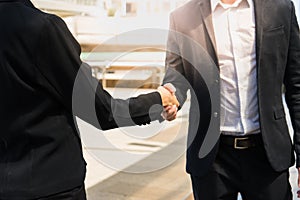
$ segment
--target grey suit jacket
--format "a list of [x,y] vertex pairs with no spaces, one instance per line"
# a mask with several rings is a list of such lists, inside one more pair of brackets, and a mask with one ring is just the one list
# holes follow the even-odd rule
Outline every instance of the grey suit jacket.
[[[300,166],[300,43],[299,30],[294,7],[290,0],[254,0],[256,24],[256,45],[258,98],[261,132],[267,156],[273,168],[277,171],[285,170],[294,163],[294,149],[296,150],[297,166]],[[170,18],[170,32],[168,37],[166,62],[167,70],[164,83],[172,82],[177,88],[177,95],[182,105],[186,98],[187,89],[191,91],[191,102],[189,131],[187,155],[187,171],[196,175],[204,175],[209,169],[218,150],[218,138],[220,134],[220,120],[219,116],[220,98],[220,93],[218,61],[216,54],[214,32],[212,24],[210,0],[193,0],[171,13]],[[294,145],[293,145],[288,131],[282,99],[282,87],[284,83],[286,90],[285,95],[291,117],[294,130]]]

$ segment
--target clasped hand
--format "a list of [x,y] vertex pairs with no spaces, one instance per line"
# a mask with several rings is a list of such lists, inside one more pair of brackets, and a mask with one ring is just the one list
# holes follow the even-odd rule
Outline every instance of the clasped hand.
[[178,108],[180,104],[179,103],[175,95],[176,90],[174,86],[172,84],[168,83],[163,86],[158,87],[158,89],[157,89],[161,96],[162,102],[164,109],[162,114],[163,118],[169,121],[174,120],[176,117]]

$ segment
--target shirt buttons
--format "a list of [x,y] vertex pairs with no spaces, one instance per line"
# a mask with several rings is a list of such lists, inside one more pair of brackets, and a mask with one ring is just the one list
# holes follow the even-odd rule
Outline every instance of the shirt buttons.
[[214,112],[214,114],[213,114],[215,118],[218,117],[218,112]]

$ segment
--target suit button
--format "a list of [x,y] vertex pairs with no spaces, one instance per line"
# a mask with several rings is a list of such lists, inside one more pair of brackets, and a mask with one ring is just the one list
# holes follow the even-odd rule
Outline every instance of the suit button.
[[216,78],[215,83],[219,83],[219,80],[217,79]]
[[214,112],[214,114],[213,114],[215,118],[218,117],[218,112]]

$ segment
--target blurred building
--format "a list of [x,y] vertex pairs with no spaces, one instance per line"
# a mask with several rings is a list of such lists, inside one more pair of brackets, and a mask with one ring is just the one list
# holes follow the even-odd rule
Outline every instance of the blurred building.
[[186,2],[188,0],[118,0],[121,2],[122,10],[122,14],[123,16],[140,15],[148,15],[163,14],[167,14],[172,10]]
[[[128,46],[143,45],[140,40],[132,41],[127,41],[125,45],[123,40],[121,43],[117,38],[119,34],[133,30],[145,28],[151,28],[168,29],[168,16],[171,11],[189,0],[32,0],[37,7],[47,12],[53,13],[63,17],[72,33],[80,43],[84,51],[90,51],[101,44],[106,43],[103,45],[103,51],[108,50],[125,50]],[[165,45],[165,41],[160,43],[146,44],[149,46],[162,47]]]
[[80,15],[96,15],[101,12],[103,12],[102,4],[97,0],[32,0],[33,4],[40,9],[44,10],[44,11],[56,14],[62,17]]
[[[95,70],[95,75],[101,79],[106,78],[105,84],[109,85],[109,79],[118,80],[131,79],[124,84],[127,88],[132,83],[138,83],[138,81],[156,83],[160,82],[163,76],[165,49],[169,24],[169,13],[189,0],[32,0],[37,7],[48,12],[54,13],[62,17],[75,37],[79,42],[83,51],[82,58],[92,66]],[[132,68],[138,68],[138,74],[134,71],[130,74],[124,77],[124,70],[131,71]],[[293,0],[295,5],[297,15],[299,16],[300,5],[298,0]],[[149,52],[137,53],[127,53],[137,49]],[[163,30],[162,34],[156,36],[156,30]],[[119,59],[120,52],[128,54]],[[109,70],[106,70],[107,65],[110,61]],[[130,37],[123,36],[130,32]],[[110,73],[104,75],[106,71]],[[152,31],[152,35],[148,33]],[[119,74],[120,70],[123,74]],[[146,66],[147,70],[144,70]]]
[[188,1],[189,0],[33,0],[33,3],[38,7],[49,12],[57,13],[62,16],[79,15],[77,14],[86,15],[91,15],[93,16],[109,14],[109,12],[114,12],[109,16],[113,16],[116,14],[123,16],[144,15],[163,14],[168,13],[172,10],[179,6]]
[[[116,38],[119,34],[133,30],[145,28],[151,28],[168,29],[169,23],[169,13],[176,8],[190,0],[32,0],[37,7],[43,10],[62,16],[68,25],[71,31],[82,46],[84,51],[89,51],[99,44],[107,43],[110,38]],[[117,38],[109,47],[105,46],[105,49],[116,49],[124,47],[124,44],[118,43]],[[293,0],[296,10],[297,17],[299,16],[300,6],[299,0]],[[155,46],[162,46],[166,43],[152,44]],[[129,42],[138,43],[140,42],[137,40]],[[127,41],[126,45],[130,45]]]

